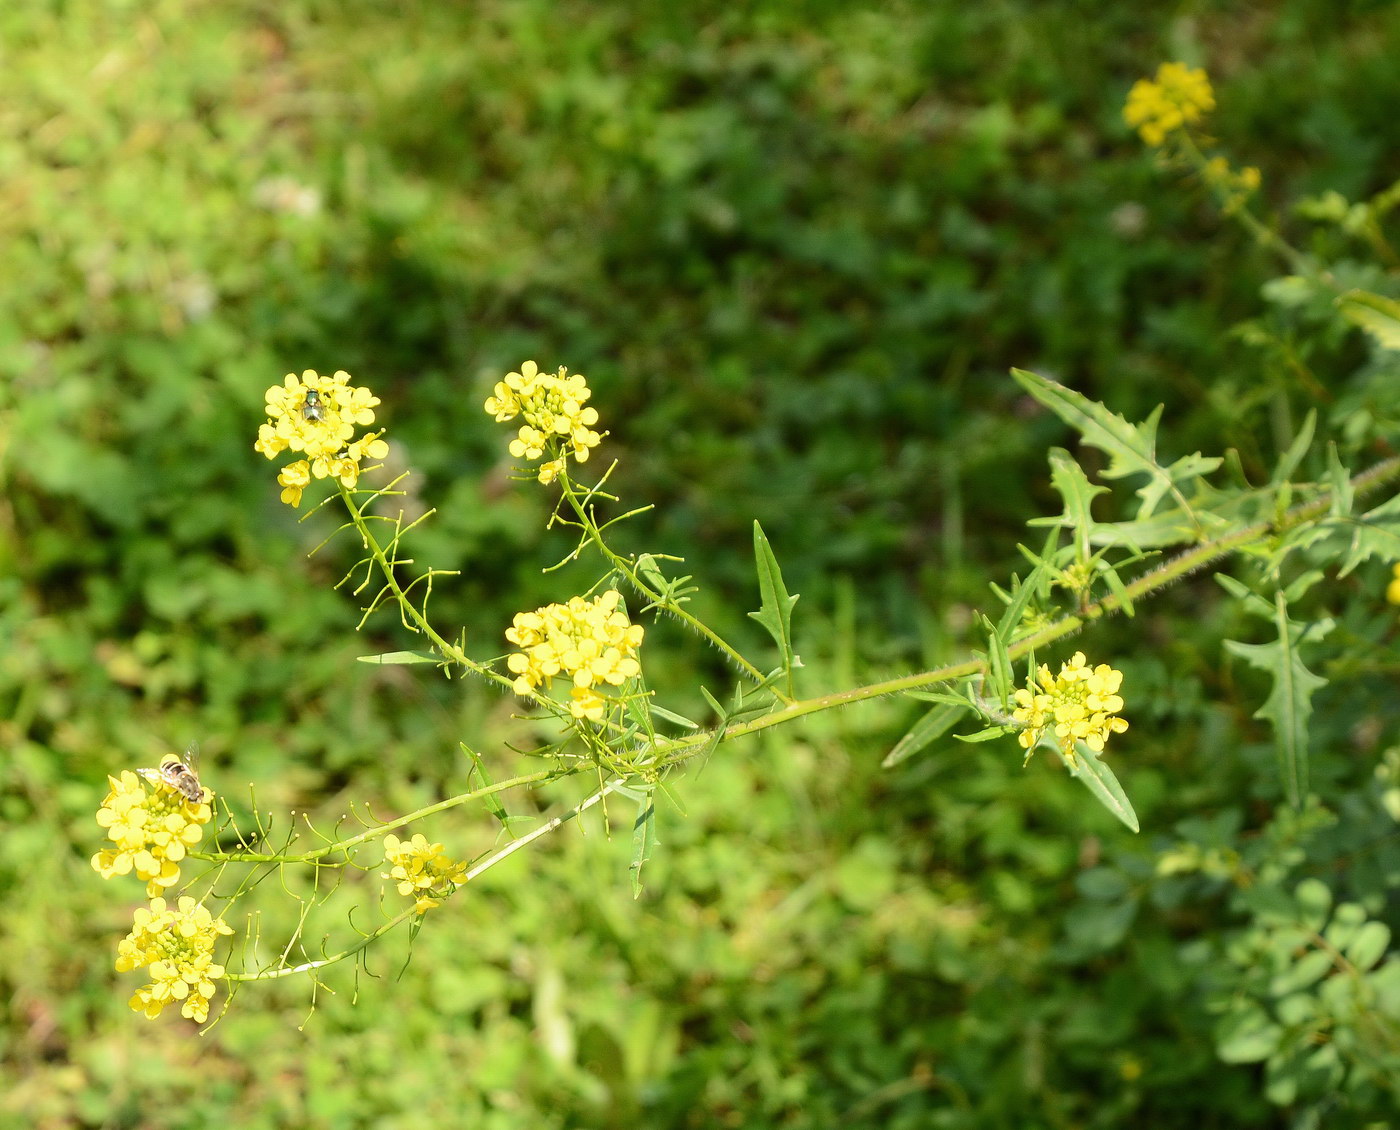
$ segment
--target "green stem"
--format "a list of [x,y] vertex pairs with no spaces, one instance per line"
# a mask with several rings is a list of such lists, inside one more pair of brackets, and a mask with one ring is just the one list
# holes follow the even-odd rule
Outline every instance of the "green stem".
[[302,853],[291,855],[244,852],[186,852],[187,858],[213,862],[235,862],[261,864],[274,863],[310,863],[338,853],[346,853],[350,848],[385,835],[399,827],[445,810],[513,788],[540,783],[582,771],[550,769],[505,780],[470,792],[459,794],[411,812],[377,828],[373,828],[349,838]]
[[[1332,492],[1326,489],[1315,498],[1299,504],[1277,518],[1250,524],[1183,552],[1125,586],[1123,596],[1109,594],[1075,614],[1068,615],[1007,647],[1012,661],[1075,632],[1090,622],[1122,610],[1125,601],[1135,601],[1169,585],[1183,576],[1272,533],[1279,533],[1326,514],[1332,505]],[[770,714],[727,727],[719,742],[726,742],[830,709],[986,673],[984,660],[971,660],[794,703]],[[1350,486],[1358,496],[1400,478],[1400,455],[1384,461],[1351,478]],[[709,746],[714,734],[702,733],[671,741],[662,750],[661,766],[673,765],[693,756]]]
[[[765,675],[731,645],[709,627],[678,604],[667,600],[644,582],[627,559],[620,556],[607,545],[592,515],[576,495],[566,471],[561,471],[558,478],[566,498],[589,538],[601,555],[643,595],[656,605],[677,618],[731,659],[747,676],[760,686],[765,686]],[[775,686],[767,685],[767,689],[780,701],[790,705],[794,700]]]
[[[224,980],[246,982],[276,979],[322,968],[337,963],[362,951],[375,941],[418,913],[416,903],[339,953],[293,966],[284,966],[252,973],[225,973]],[[527,834],[512,841],[470,869],[461,884],[451,892],[440,897],[445,898],[525,846],[574,819],[623,785],[622,781],[616,780],[606,784],[567,812],[554,818]],[[420,814],[450,806],[449,801],[414,814],[413,818]],[[453,798],[454,803],[462,798]]]

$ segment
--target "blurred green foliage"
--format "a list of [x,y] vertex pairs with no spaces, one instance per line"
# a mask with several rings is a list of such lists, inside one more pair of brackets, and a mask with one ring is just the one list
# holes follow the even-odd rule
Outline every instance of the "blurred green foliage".
[[[331,588],[347,561],[322,514],[297,524],[252,445],[265,387],[289,370],[345,368],[374,389],[417,504],[440,508],[414,545],[419,559],[463,574],[435,596],[434,613],[490,655],[511,612],[561,596],[544,492],[509,485],[500,434],[479,409],[492,381],[527,357],[589,375],[625,501],[659,508],[632,528],[640,548],[686,555],[710,616],[741,631],[753,593],[749,525],[761,519],[793,588],[809,687],[828,688],[965,649],[968,611],[1014,565],[1026,518],[1053,511],[1043,452],[1065,434],[1004,376],[1011,364],[1049,372],[1134,419],[1162,402],[1177,452],[1233,446],[1263,478],[1307,406],[1349,421],[1369,405],[1364,340],[1309,322],[1305,296],[1261,289],[1277,266],[1145,154],[1118,118],[1126,87],[1166,57],[1205,63],[1218,87],[1214,131],[1263,174],[1274,207],[1333,189],[1355,200],[1388,184],[1400,146],[1400,8],[1365,0],[1135,6],[1106,3],[636,5],[499,0],[470,5],[314,0],[33,0],[0,8],[0,469],[0,736],[0,1124],[42,1127],[662,1126],[1361,1126],[1395,1110],[1395,967],[1373,952],[1400,883],[1395,667],[1348,663],[1346,644],[1394,641],[1374,611],[1384,572],[1363,570],[1337,585],[1339,629],[1314,723],[1313,808],[1281,809],[1267,732],[1250,718],[1266,690],[1220,643],[1249,636],[1207,580],[1171,593],[1095,639],[1118,647],[1134,729],[1118,763],[1145,829],[1134,839],[1057,772],[999,745],[953,748],[882,773],[878,762],[915,714],[883,702],[720,753],[683,783],[684,814],[667,809],[640,903],[626,884],[627,835],[565,834],[493,872],[405,943],[309,1006],[305,982],[251,987],[205,1038],[131,1014],[110,959],[132,905],[88,868],[105,775],[200,738],[208,777],[230,796],[254,780],[260,807],[335,816],[353,802],[399,812],[465,786],[457,738],[489,752],[521,734],[510,703],[475,688],[354,664],[353,656],[407,644],[388,619],[354,636],[355,599]],[[649,639],[652,685],[685,684],[713,658],[664,624]],[[1316,964],[1307,929],[1359,958],[1345,977]],[[489,847],[484,812],[432,832]]]

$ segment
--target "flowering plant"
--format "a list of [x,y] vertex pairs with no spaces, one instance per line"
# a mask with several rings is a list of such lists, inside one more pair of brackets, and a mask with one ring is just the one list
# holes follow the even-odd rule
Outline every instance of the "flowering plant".
[[[545,737],[527,751],[541,767],[496,781],[488,758],[463,744],[471,787],[393,817],[355,811],[361,827],[331,831],[290,826],[280,844],[261,815],[237,812],[206,786],[196,801],[165,781],[146,781],[127,769],[114,778],[97,820],[112,843],[92,859],[104,878],[136,874],[149,900],[118,950],[118,969],[148,971],[131,1007],[152,1017],[177,1000],[185,1017],[204,1023],[217,990],[302,974],[317,984],[325,969],[362,956],[391,932],[424,930],[485,871],[597,805],[634,804],[632,882],[637,892],[682,768],[750,736],[840,707],[883,699],[922,702],[922,716],[885,757],[889,766],[932,754],[946,738],[986,743],[999,754],[1065,772],[1134,833],[1142,823],[1129,795],[1135,754],[1150,737],[1134,715],[1136,688],[1095,630],[1099,620],[1135,611],[1191,572],[1211,569],[1241,611],[1259,617],[1264,640],[1232,640],[1228,649],[1271,681],[1257,716],[1268,725],[1282,793],[1301,811],[1309,799],[1309,719],[1314,694],[1326,683],[1319,654],[1333,620],[1299,611],[1330,569],[1340,576],[1396,554],[1393,488],[1400,474],[1382,412],[1347,424],[1321,444],[1313,415],[1285,437],[1268,482],[1250,482],[1227,451],[1164,456],[1157,412],[1132,421],[1065,383],[1025,370],[1011,375],[1030,401],[1074,430],[1092,457],[1051,450],[1048,479],[1064,510],[1030,522],[1048,533],[1036,548],[1022,547],[1028,566],[995,586],[977,621],[976,649],[920,671],[859,686],[813,687],[798,653],[800,622],[775,549],[757,522],[753,531],[759,607],[748,614],[768,636],[761,648],[739,646],[732,629],[697,617],[689,599],[696,589],[675,558],[619,541],[642,517],[610,492],[605,429],[586,376],[526,360],[494,382],[483,411],[511,431],[503,446],[530,490],[542,485],[556,503],[550,526],[568,535],[562,559],[596,564],[587,584],[474,635],[438,626],[429,607],[434,584],[448,572],[413,564],[404,547],[417,522],[398,507],[404,477],[376,475],[392,452],[379,397],[343,372],[293,374],[269,388],[254,450],[268,458],[296,455],[276,476],[283,504],[299,509],[309,490],[343,506],[358,558],[349,574],[366,618],[385,606],[394,610],[412,647],[364,658],[386,666],[426,666],[480,680],[514,699]],[[1201,131],[1216,103],[1205,72],[1169,63],[1130,91],[1123,117],[1168,169],[1185,170],[1214,196],[1221,211],[1278,253],[1291,273],[1278,289],[1296,305],[1318,297],[1350,329],[1361,328],[1380,361],[1400,348],[1400,306],[1380,289],[1342,288],[1338,274],[1297,249],[1252,210],[1264,180],[1254,167],[1237,168]],[[709,712],[688,717],[648,680],[647,639],[662,616],[712,644],[735,676],[732,694],[706,696]],[[270,949],[250,929],[237,960],[214,953],[233,930],[211,906],[244,897],[262,877],[304,869],[313,877],[295,928]],[[325,876],[373,889],[381,917],[340,944],[308,950],[304,922],[322,895]],[[505,797],[561,780],[582,788],[560,810],[520,832],[527,818],[506,812]],[[448,813],[479,808],[502,825],[505,843],[473,851]],[[1238,860],[1178,852],[1169,865],[1181,873],[1216,868],[1242,887],[1250,880]],[[1108,518],[1094,502],[1125,479],[1137,487],[1128,510]],[[1370,968],[1352,953],[1336,969],[1359,978]],[[1245,561],[1249,584],[1222,573],[1225,561]],[[1359,231],[1373,231],[1348,207],[1338,214]],[[1396,202],[1355,205],[1373,219]],[[1385,597],[1400,603],[1400,565]],[[1297,1045],[1332,1029],[1320,1020]],[[217,837],[204,838],[218,808]]]

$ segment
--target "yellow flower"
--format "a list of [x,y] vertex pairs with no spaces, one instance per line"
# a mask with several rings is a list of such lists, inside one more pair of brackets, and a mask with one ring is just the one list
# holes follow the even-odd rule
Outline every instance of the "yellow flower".
[[507,422],[519,416],[523,420],[508,448],[512,457],[533,462],[549,457],[537,471],[538,482],[551,483],[563,469],[569,457],[584,463],[603,437],[591,427],[599,421],[597,411],[585,404],[592,394],[582,374],[569,374],[562,365],[556,373],[542,373],[534,361],[525,361],[518,372],[508,373],[485,402],[484,409],[499,422]]
[[385,863],[390,866],[390,871],[380,876],[394,881],[400,894],[407,896],[416,896],[415,909],[420,914],[439,904],[447,889],[466,881],[467,863],[452,860],[443,852],[443,843],[429,843],[422,834],[416,834],[406,843],[391,833],[384,839]]
[[1125,122],[1136,130],[1147,144],[1154,147],[1162,146],[1169,134],[1198,121],[1215,106],[1214,96],[1205,70],[1188,68],[1184,63],[1173,62],[1160,64],[1155,81],[1140,79],[1131,87],[1123,112]]
[[202,801],[190,802],[177,788],[159,779],[150,791],[136,773],[126,769],[119,778],[109,777],[111,789],[95,817],[117,847],[103,850],[92,857],[92,866],[106,878],[135,872],[138,878],[147,882],[147,895],[154,898],[180,880],[179,864],[189,847],[201,841],[204,826],[212,817],[209,789],[205,789]]
[[617,687],[642,672],[636,654],[645,633],[641,626],[631,624],[615,590],[609,590],[590,600],[575,595],[565,604],[553,604],[514,616],[512,627],[505,632],[507,640],[522,649],[508,656],[507,667],[516,677],[514,687],[516,693],[529,698],[539,686],[550,686],[554,677],[564,675],[572,681],[570,711],[577,718],[598,721],[603,717],[607,700],[595,689],[601,685]]
[[1391,603],[1396,604],[1400,604],[1400,563],[1393,565],[1393,578],[1389,583],[1386,590],[1386,599]]
[[1260,171],[1255,167],[1249,165],[1236,171],[1223,156],[1215,156],[1208,160],[1202,168],[1203,179],[1223,196],[1223,210],[1227,215],[1236,211],[1259,186],[1261,182]]
[[1064,756],[1072,767],[1076,764],[1076,742],[1082,742],[1096,753],[1102,753],[1110,734],[1127,731],[1128,722],[1117,716],[1125,704],[1119,693],[1123,674],[1104,663],[1089,669],[1082,652],[1077,652],[1062,666],[1058,676],[1052,676],[1049,667],[1041,664],[1037,677],[1028,688],[1017,689],[1014,697],[1017,705],[1011,716],[1023,726],[1017,740],[1029,757],[1047,730],[1052,730]]
[[261,425],[254,449],[271,460],[284,451],[301,452],[307,457],[282,469],[278,476],[283,503],[298,507],[303,491],[312,478],[335,478],[348,489],[356,486],[363,459],[384,459],[389,447],[382,439],[383,431],[366,433],[353,440],[356,427],[368,426],[375,421],[374,407],[381,401],[366,388],[350,385],[350,375],[342,370],[328,377],[307,369],[299,377],[289,373],[281,385],[273,385],[265,394],[268,422]]
[[154,897],[148,907],[136,908],[132,932],[119,944],[115,968],[121,972],[147,967],[151,981],[130,997],[129,1006],[152,1019],[173,1002],[181,1002],[181,1014],[202,1024],[208,1017],[209,1002],[216,990],[214,981],[225,976],[225,967],[213,961],[213,949],[220,936],[234,933],[221,919],[215,919],[206,907],[189,896],[180,898],[175,909],[169,908],[164,898]]

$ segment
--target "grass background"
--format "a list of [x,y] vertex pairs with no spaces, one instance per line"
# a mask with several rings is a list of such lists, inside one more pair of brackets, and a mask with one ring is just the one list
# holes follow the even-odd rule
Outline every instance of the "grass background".
[[[344,368],[374,389],[416,504],[440,509],[414,545],[418,560],[462,573],[434,596],[437,620],[489,656],[512,612],[557,598],[588,573],[540,574],[563,550],[544,492],[511,484],[500,430],[479,409],[493,381],[528,357],[588,374],[625,502],[657,506],[623,535],[625,547],[685,555],[706,617],[746,641],[752,519],[762,521],[801,600],[798,623],[809,694],[966,654],[970,614],[1018,561],[1025,519],[1054,511],[1043,451],[1070,439],[1004,376],[1011,364],[1052,374],[1135,420],[1163,402],[1173,452],[1233,448],[1263,478],[1308,402],[1293,379],[1302,363],[1324,391],[1365,353],[1358,338],[1264,350],[1236,331],[1278,268],[1130,137],[1118,114],[1130,82],[1172,57],[1207,65],[1221,102],[1211,124],[1239,161],[1263,168],[1265,211],[1328,188],[1359,197],[1395,179],[1400,11],[1391,3],[774,3],[668,6],[492,0],[466,6],[365,0],[34,0],[0,9],[0,640],[0,1049],[0,1124],[41,1127],[664,1126],[1267,1126],[1288,1124],[1252,1066],[1222,1066],[1213,1049],[1209,975],[1236,922],[1221,886],[1157,883],[1153,861],[1182,840],[1231,850],[1257,837],[1277,798],[1267,732],[1249,720],[1264,691],[1218,645],[1239,627],[1208,580],[1182,587],[1093,639],[1095,656],[1120,649],[1132,722],[1120,765],[1146,830],[1134,839],[1045,762],[1023,771],[1010,743],[944,749],[887,773],[878,762],[918,711],[874,704],[724,750],[680,785],[685,812],[666,811],[645,896],[630,898],[626,811],[520,854],[426,923],[406,970],[404,938],[377,950],[368,978],[338,969],[313,1009],[303,980],[249,989],[209,1035],[133,1015],[110,961],[135,893],[90,871],[105,775],[199,739],[213,787],[332,822],[354,802],[400,812],[467,786],[457,739],[471,740],[504,776],[529,729],[495,693],[353,661],[413,642],[386,616],[355,635],[356,601],[331,587],[351,558],[343,544],[306,556],[331,530],[329,512],[302,523],[277,501],[273,469],[251,451],[265,388],[290,370]],[[1319,714],[1315,781],[1334,804],[1367,796],[1395,710],[1383,669],[1356,672]],[[648,636],[648,678],[684,711],[727,678],[711,653],[662,624]],[[1400,873],[1391,847],[1324,873],[1382,901]],[[494,842],[485,814],[463,810],[428,832],[476,850]],[[1350,597],[1375,599],[1380,570],[1351,578]],[[1358,603],[1354,638],[1389,638]],[[1340,831],[1297,866],[1350,849]],[[266,891],[268,939],[288,913]],[[577,798],[560,785],[522,808]],[[372,915],[371,885],[344,892]]]

